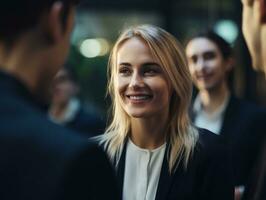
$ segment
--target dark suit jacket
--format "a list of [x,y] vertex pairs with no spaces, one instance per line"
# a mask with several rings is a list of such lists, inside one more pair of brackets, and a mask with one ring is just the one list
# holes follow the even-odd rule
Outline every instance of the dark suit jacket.
[[[170,175],[169,171],[166,152],[165,154],[161,171],[156,196],[156,200],[228,200],[233,199],[233,190],[231,166],[230,159],[223,150],[223,144],[219,141],[219,137],[208,131],[200,128],[199,133],[200,135],[192,157],[191,157],[186,170],[183,165],[179,165],[174,173]],[[123,185],[126,151],[126,147],[124,147],[123,151],[118,164],[117,173],[120,188],[120,192],[122,192]]]
[[[266,111],[262,108],[243,100],[241,100],[232,95],[229,100],[228,106],[227,106],[224,114],[223,121],[220,133],[226,145],[227,150],[231,152],[233,160],[234,171],[235,179],[235,185],[246,185],[251,173],[253,166],[255,162],[257,151],[258,153],[257,147],[260,140],[264,132],[266,125],[263,121],[266,117]],[[191,110],[191,117],[194,122],[195,115]]]
[[261,144],[260,144],[258,149],[256,162],[252,170],[252,175],[249,179],[243,198],[243,200],[265,200],[266,198],[266,138],[264,135],[264,137]]
[[1,94],[0,101],[0,200],[35,200],[98,199],[118,199],[117,196],[113,173],[105,154],[94,144],[88,142],[88,139],[83,138],[74,133],[51,122],[47,118],[46,113],[41,111],[40,106],[20,81],[0,71],[0,90]]

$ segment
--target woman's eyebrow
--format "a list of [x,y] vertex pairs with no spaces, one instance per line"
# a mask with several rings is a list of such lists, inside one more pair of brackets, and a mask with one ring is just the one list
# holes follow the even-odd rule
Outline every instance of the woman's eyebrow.
[[215,53],[217,52],[214,50],[206,50],[208,51],[204,51],[203,54],[209,54],[212,53],[210,54]]
[[146,62],[148,63],[143,63],[142,66],[155,66],[160,67],[160,65],[156,62]]
[[131,66],[131,64],[127,62],[122,62],[117,64],[120,66],[122,65],[123,66]]

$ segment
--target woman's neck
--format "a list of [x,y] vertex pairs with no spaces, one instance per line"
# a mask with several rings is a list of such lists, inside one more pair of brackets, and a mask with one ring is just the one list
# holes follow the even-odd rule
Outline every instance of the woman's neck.
[[167,130],[166,122],[168,118],[160,116],[155,116],[157,117],[149,118],[132,118],[131,123],[131,133],[130,137],[133,143],[141,148],[149,149],[153,149],[157,148],[165,143]]
[[229,90],[226,84],[225,84],[220,87],[221,88],[217,88],[214,90],[203,90],[199,93],[201,101],[204,111],[210,114],[211,114],[217,110],[224,102],[228,97],[230,94]]

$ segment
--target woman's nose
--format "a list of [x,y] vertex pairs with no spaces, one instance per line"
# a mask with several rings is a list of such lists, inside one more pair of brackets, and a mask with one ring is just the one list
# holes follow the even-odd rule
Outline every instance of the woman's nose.
[[130,81],[129,87],[135,88],[140,87],[142,87],[144,84],[143,77],[138,73],[137,72],[133,73],[133,74]]
[[195,67],[196,71],[201,71],[204,67],[205,63],[203,58],[198,58],[195,64]]

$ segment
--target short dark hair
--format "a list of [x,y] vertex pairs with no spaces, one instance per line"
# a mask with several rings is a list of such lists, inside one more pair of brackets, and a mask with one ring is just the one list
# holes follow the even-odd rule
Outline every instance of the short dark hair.
[[224,59],[228,59],[228,58],[232,57],[233,53],[233,52],[232,48],[228,42],[212,30],[206,30],[201,32],[200,32],[193,36],[190,40],[197,38],[205,38],[211,41],[216,44],[218,48],[221,52]]
[[0,0],[0,11],[1,15],[0,20],[0,40],[7,44],[11,44],[21,33],[30,29],[37,25],[38,21],[43,13],[49,9],[53,4],[53,3],[57,1],[63,3],[64,9],[62,13],[62,23],[64,27],[67,14],[71,5],[74,5],[78,3],[78,0]]

